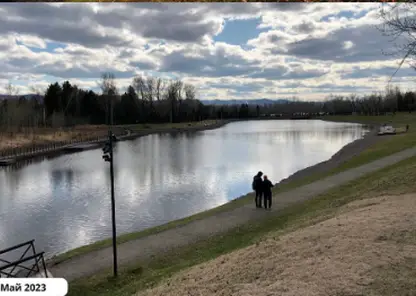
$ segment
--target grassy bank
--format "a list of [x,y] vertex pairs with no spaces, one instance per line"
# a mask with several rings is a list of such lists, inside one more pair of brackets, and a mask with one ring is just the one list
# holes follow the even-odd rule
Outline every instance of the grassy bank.
[[226,234],[167,253],[154,259],[145,265],[132,265],[129,270],[123,271],[118,280],[109,279],[110,271],[104,272],[95,276],[71,282],[68,295],[131,295],[138,291],[154,286],[162,280],[185,268],[201,263],[237,249],[257,243],[270,235],[277,237],[283,234],[327,219],[337,214],[341,206],[355,200],[387,194],[400,194],[416,191],[416,157],[414,157],[334,189],[311,200],[282,210],[278,215],[272,215],[256,223],[240,227]]
[[[336,168],[325,172],[312,174],[303,178],[279,185],[273,192],[274,196],[278,194],[341,172],[370,162],[414,146],[416,143],[416,115],[404,113],[393,116],[330,116],[319,118],[324,120],[344,122],[352,122],[368,124],[375,124],[389,122],[393,123],[397,128],[403,128],[406,124],[410,124],[410,129],[408,133],[387,137],[376,143],[358,155],[353,157]],[[219,207],[196,214],[183,219],[178,220],[142,231],[125,234],[118,237],[117,242],[119,244],[133,240],[186,224],[196,220],[211,216],[217,213],[227,211],[252,202],[254,197],[252,193],[245,195]],[[111,239],[107,239],[75,249],[57,256],[50,262],[54,263],[58,263],[79,255],[106,247],[110,247],[112,243]],[[135,126],[140,129],[146,128],[142,126]],[[415,126],[414,130],[411,126]]]
[[[387,123],[392,125],[398,130],[399,134],[392,136],[387,136],[381,141],[362,153],[347,164],[343,165],[343,167],[355,167],[359,165],[403,150],[409,148],[416,146],[416,113],[398,113],[395,115],[371,116],[361,116],[357,115],[345,116],[325,116],[320,119],[331,121],[340,122],[350,122],[377,125]],[[409,124],[410,128],[408,132],[404,132],[407,124]]]

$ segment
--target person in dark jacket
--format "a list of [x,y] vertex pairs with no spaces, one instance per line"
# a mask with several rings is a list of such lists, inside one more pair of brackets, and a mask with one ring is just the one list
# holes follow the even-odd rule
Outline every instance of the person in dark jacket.
[[274,186],[265,174],[262,185],[263,189],[263,196],[265,209],[270,209],[272,204],[272,193],[271,188],[274,187]]
[[262,177],[263,173],[260,171],[254,176],[253,180],[252,187],[255,192],[255,200],[256,208],[261,208],[262,200],[262,193],[263,187],[262,185],[263,181],[261,177]]

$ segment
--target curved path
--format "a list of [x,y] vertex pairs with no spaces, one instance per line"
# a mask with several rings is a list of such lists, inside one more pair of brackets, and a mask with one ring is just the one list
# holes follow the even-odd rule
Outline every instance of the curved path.
[[[287,192],[276,195],[273,199],[273,211],[269,212],[255,209],[251,204],[195,221],[185,225],[118,245],[118,258],[120,266],[136,261],[145,261],[156,255],[164,252],[170,249],[186,245],[213,235],[224,233],[231,229],[255,219],[259,219],[273,213],[277,214],[279,210],[295,203],[310,199],[328,190],[373,172],[394,164],[400,161],[416,155],[416,147],[414,147],[380,159],[362,166],[348,170]],[[71,280],[90,275],[106,268],[112,268],[112,249],[109,247],[78,256],[48,268],[55,277],[61,277]]]

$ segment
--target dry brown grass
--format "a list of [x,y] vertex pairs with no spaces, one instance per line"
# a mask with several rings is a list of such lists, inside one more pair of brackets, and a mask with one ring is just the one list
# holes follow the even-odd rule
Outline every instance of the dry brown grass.
[[[16,128],[13,129],[9,128],[7,132],[0,132],[0,152],[9,149],[33,147],[33,146],[56,143],[63,142],[67,142],[73,140],[80,141],[91,140],[105,137],[108,133],[108,125],[79,125],[74,127],[62,128],[27,128],[26,130],[23,128],[19,130]],[[174,131],[179,128],[188,129],[198,128],[202,126],[209,126],[218,122],[215,120],[205,120],[198,122],[166,123],[162,124],[144,124],[122,125],[117,125],[113,127],[113,130],[116,135],[121,135],[125,133],[125,129],[129,129],[133,132],[140,132],[152,130],[159,130]]]
[[104,125],[81,125],[73,128],[37,128],[17,131],[17,130],[8,131],[7,133],[1,133],[0,138],[0,151],[5,149],[16,148],[52,143],[90,138],[102,137],[106,135],[108,128]]
[[406,194],[379,197],[356,201],[341,207],[338,215],[315,225],[283,235],[272,234],[257,244],[219,257],[211,261],[187,269],[155,288],[137,293],[141,296],[150,295],[208,295],[279,295],[286,296],[293,295],[326,296],[379,295],[394,296],[416,295],[416,230],[416,221],[414,211],[416,207],[416,194]]

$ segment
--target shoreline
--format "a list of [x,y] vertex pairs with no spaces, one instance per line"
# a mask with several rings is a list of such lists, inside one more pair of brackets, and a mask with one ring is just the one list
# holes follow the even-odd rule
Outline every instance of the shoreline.
[[[10,167],[21,164],[23,162],[30,162],[38,160],[42,160],[45,158],[54,158],[66,154],[70,154],[84,151],[97,149],[107,141],[107,138],[87,141],[71,142],[55,148],[47,149],[30,152],[18,155],[0,157],[0,167]],[[127,141],[154,134],[162,134],[166,133],[173,134],[179,133],[198,132],[220,128],[230,123],[234,122],[256,120],[287,120],[289,119],[275,118],[253,118],[249,119],[234,119],[218,120],[214,123],[209,125],[193,126],[188,122],[189,126],[181,127],[156,128],[150,129],[145,129],[135,132],[130,129],[131,125],[119,126],[115,126],[116,129],[124,128],[127,134],[123,135],[116,135],[119,141]],[[78,146],[85,146],[83,145],[89,146],[78,150],[76,149],[69,149],[67,148]],[[311,118],[310,120],[334,121],[323,118]],[[358,122],[352,121],[344,121],[347,123],[355,123],[362,124]],[[363,124],[365,126],[369,126],[374,127],[376,124]],[[291,119],[295,121],[300,119]]]
[[[328,172],[362,152],[381,139],[377,134],[375,129],[375,125],[365,125],[371,129],[364,136],[345,145],[327,160],[320,162],[316,164],[297,171],[286,178],[281,180],[275,184],[276,187],[296,181],[300,180],[308,176],[316,174]],[[141,238],[140,234],[145,234],[142,236],[149,236],[177,227],[181,227],[194,221],[203,219],[210,216],[217,214],[219,210],[223,212],[231,210],[240,206],[242,201],[252,195],[251,191],[243,195],[233,199],[222,205],[196,214],[168,222],[164,224],[156,226],[144,230],[118,235],[117,240],[121,237],[135,234]],[[107,246],[105,243],[111,241],[111,237],[93,243],[75,248],[47,259],[47,266],[55,266],[79,256]],[[81,250],[94,245],[102,245],[101,247],[83,252]],[[118,242],[118,245],[125,243],[130,240]],[[236,120],[221,124],[224,125]],[[68,255],[75,252],[75,255]],[[78,250],[80,251],[78,255]]]
[[[108,140],[103,138],[102,140],[90,141],[81,141],[79,142],[66,144],[53,149],[37,151],[20,155],[0,157],[0,167],[2,166],[6,167],[15,165],[25,161],[32,161],[38,159],[57,157],[61,155],[75,153],[90,150],[97,149]],[[167,133],[172,134],[185,132],[197,132],[215,129],[222,127],[229,123],[239,121],[237,120],[220,120],[212,124],[208,125],[181,127],[158,128],[145,130],[132,133],[130,129],[126,128],[127,135],[118,135],[117,137],[118,141],[127,141],[154,134],[160,134]],[[81,146],[84,145],[91,145],[91,147],[83,149],[79,151],[68,151],[67,148],[71,146]],[[127,128],[130,125],[126,125]],[[120,129],[120,126],[116,127]]]
[[[297,171],[288,177],[280,181],[277,185],[285,184],[294,181],[299,180],[307,176],[319,173],[323,173],[334,169],[343,163],[346,162],[363,151],[376,143],[382,139],[378,135],[377,137],[376,125],[370,125],[362,125],[369,127],[370,130],[364,136],[349,143],[345,145],[327,160],[320,162],[316,164]],[[356,122],[349,122],[352,123],[358,123]]]

